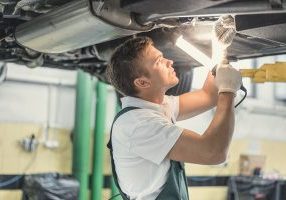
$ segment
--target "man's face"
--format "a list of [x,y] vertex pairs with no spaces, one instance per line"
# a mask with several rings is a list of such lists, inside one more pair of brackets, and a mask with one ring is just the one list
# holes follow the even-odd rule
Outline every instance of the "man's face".
[[159,87],[160,88],[164,88],[167,90],[172,87],[173,87],[178,84],[179,80],[177,77],[173,67],[173,61],[168,59],[164,58],[162,52],[161,52],[153,46],[149,45],[146,50],[147,51],[143,53],[143,57],[141,60],[144,67],[148,72],[149,76],[148,79],[149,79],[151,83],[151,87],[155,88]]

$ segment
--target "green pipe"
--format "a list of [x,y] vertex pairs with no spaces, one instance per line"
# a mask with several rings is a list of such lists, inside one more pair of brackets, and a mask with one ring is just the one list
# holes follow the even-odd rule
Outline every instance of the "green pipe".
[[[116,185],[115,184],[113,176],[112,175],[110,179],[111,187],[111,197],[113,197],[118,194],[119,194],[119,191]],[[116,98],[116,113],[118,113],[121,109],[121,108]],[[116,197],[116,200],[122,200],[122,198],[123,197],[120,196]]]
[[105,123],[106,119],[107,91],[107,85],[102,82],[98,81],[96,85],[96,112],[95,123],[94,136],[93,155],[93,159],[92,182],[92,187],[91,185],[92,190],[91,192],[92,200],[100,200],[102,199],[103,177],[104,179],[103,173],[104,153],[104,149],[106,145],[104,141],[105,137]]
[[76,98],[76,106],[75,125],[73,139],[73,157],[72,170],[74,175],[79,182],[80,183],[79,200],[87,200],[88,198],[89,169],[89,162],[90,156],[89,158],[90,130],[90,124],[91,104],[92,84],[90,75],[80,70],[77,73]]

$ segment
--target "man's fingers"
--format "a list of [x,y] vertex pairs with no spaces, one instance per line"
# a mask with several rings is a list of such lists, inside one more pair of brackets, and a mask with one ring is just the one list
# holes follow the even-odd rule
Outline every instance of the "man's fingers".
[[235,29],[235,24],[234,23],[230,23],[228,24],[223,24],[222,26],[226,29]]
[[[232,16],[228,15],[229,16],[222,16],[214,23],[212,37],[212,42],[213,46],[217,46],[216,45],[220,48],[220,50],[226,49],[232,42],[236,32],[235,29],[234,23],[234,19]],[[220,56],[222,60],[222,58],[225,56]]]
[[222,23],[226,24],[229,23],[234,23],[234,19],[231,17],[229,18],[224,19],[223,18]]
[[231,43],[234,37],[235,31],[232,29],[227,29],[223,35],[222,35],[220,40],[222,40],[220,41],[224,43],[227,44]]
[[222,24],[224,28],[235,28],[234,18],[232,16],[228,15],[227,16],[223,16],[221,21],[221,25]]
[[231,15],[222,15],[220,18],[224,20],[226,19],[233,18]]

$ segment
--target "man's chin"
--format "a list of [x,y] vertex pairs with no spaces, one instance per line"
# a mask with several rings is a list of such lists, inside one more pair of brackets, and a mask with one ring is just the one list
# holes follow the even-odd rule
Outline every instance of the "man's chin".
[[175,81],[174,80],[172,84],[169,84],[171,85],[167,88],[169,89],[175,87],[177,84],[178,86],[179,81],[178,77]]
[[175,82],[173,87],[177,85],[179,83],[179,79],[176,77],[174,82]]

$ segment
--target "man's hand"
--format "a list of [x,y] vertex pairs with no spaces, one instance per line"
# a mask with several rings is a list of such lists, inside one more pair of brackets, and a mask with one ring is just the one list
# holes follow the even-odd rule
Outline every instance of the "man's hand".
[[226,49],[229,45],[230,46],[236,33],[235,28],[234,18],[232,16],[228,15],[223,15],[214,23],[213,30],[213,42],[217,43],[222,49]]
[[224,92],[230,92],[235,94],[236,96],[236,92],[240,89],[242,82],[242,78],[240,72],[233,68],[231,65],[227,64],[219,64],[216,70],[216,74],[215,81],[219,91],[219,93]]
[[212,56],[215,63],[228,63],[227,58],[226,60],[227,54],[227,49],[231,44],[236,33],[235,28],[234,18],[232,16],[228,15],[224,15],[219,18],[214,24],[212,32],[212,46],[213,56]]

